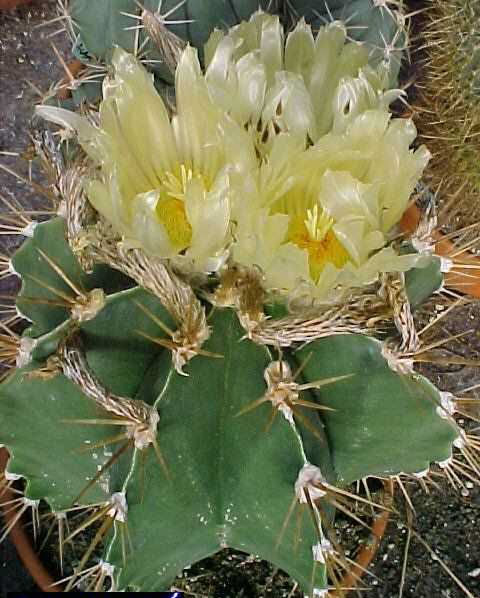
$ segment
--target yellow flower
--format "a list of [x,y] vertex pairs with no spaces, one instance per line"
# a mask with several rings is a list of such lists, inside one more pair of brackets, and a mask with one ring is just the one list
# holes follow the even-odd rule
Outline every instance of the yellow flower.
[[186,47],[176,71],[176,113],[170,117],[149,76],[133,57],[118,48],[113,55],[114,76],[106,81],[97,127],[82,117],[56,108],[40,107],[41,115],[75,130],[82,145],[97,166],[98,175],[87,182],[89,202],[114,226],[128,245],[145,249],[150,254],[173,260],[177,266],[203,272],[219,270],[228,260],[261,269],[267,289],[293,298],[326,299],[334,297],[345,288],[370,284],[384,271],[406,271],[423,259],[415,254],[400,255],[388,244],[429,157],[426,148],[409,149],[417,133],[411,120],[392,119],[388,107],[402,92],[386,89],[388,74],[368,66],[368,53],[362,44],[346,43],[345,27],[337,22],[321,28],[315,38],[303,19],[285,40],[278,18],[258,11],[250,20],[225,32],[214,32],[205,49],[206,69],[203,75],[194,49]]
[[234,206],[237,224],[233,256],[240,263],[259,266],[264,274],[267,287],[294,296],[305,295],[322,299],[335,296],[337,289],[368,284],[376,280],[380,271],[406,271],[423,259],[415,254],[399,255],[387,244],[389,233],[405,211],[410,195],[429,157],[424,147],[412,152],[409,147],[415,133],[412,123],[406,120],[391,120],[387,111],[371,110],[362,114],[340,135],[329,133],[307,150],[299,151],[298,145],[287,143],[288,134],[280,135],[268,160],[260,169],[250,200],[250,209]]
[[240,263],[261,268],[268,288],[288,295],[324,299],[334,297],[341,289],[372,283],[383,271],[406,271],[423,259],[414,254],[399,256],[388,244],[390,233],[405,211],[410,196],[429,158],[428,152],[423,146],[414,152],[409,149],[417,133],[411,120],[391,119],[387,106],[401,94],[398,90],[384,91],[385,73],[368,68],[366,50],[358,44],[345,44],[345,30],[338,22],[322,28],[315,39],[310,28],[302,20],[285,41],[277,17],[258,13],[251,20],[224,34],[217,32],[207,46],[208,66],[206,76],[210,94],[234,120],[249,130],[254,140],[259,167],[244,184],[241,200],[232,206],[232,217],[236,224],[232,258]]
[[230,29],[227,33],[215,31],[206,46],[206,79],[212,98],[234,119],[257,133],[258,151],[262,154],[271,147],[273,137],[281,131],[299,135],[306,140],[314,142],[329,131],[340,132],[362,112],[368,109],[380,107],[385,108],[401,94],[398,90],[384,91],[389,75],[380,68],[375,71],[368,66],[368,52],[365,46],[358,43],[346,43],[346,28],[341,22],[334,22],[320,29],[315,39],[310,28],[302,18],[285,40],[278,17],[257,11],[250,20]]
[[[128,246],[142,248],[152,255],[172,259],[179,265],[199,271],[213,271],[218,269],[226,259],[230,233],[231,188],[230,173],[248,168],[255,159],[252,145],[245,138],[246,134],[211,101],[195,50],[189,47],[184,51],[176,72],[176,114],[171,118],[149,75],[133,56],[117,48],[113,56],[114,76],[104,82],[104,98],[100,106],[98,127],[90,125],[86,119],[64,110],[43,106],[37,111],[46,118],[75,130],[84,149],[99,167],[98,177],[86,181],[86,190],[90,202],[113,226]],[[242,152],[235,151],[239,143],[243,146]]]

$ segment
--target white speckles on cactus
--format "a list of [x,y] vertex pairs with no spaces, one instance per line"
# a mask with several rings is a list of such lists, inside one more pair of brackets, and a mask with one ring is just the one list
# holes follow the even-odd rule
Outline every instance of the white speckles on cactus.
[[468,444],[467,437],[465,431],[462,429],[458,429],[459,434],[457,438],[453,441],[453,446],[458,449],[461,450],[465,448]]
[[333,547],[331,543],[327,538],[323,538],[321,542],[316,543],[312,548],[312,552],[314,561],[324,564],[326,563],[326,555],[333,553]]
[[443,418],[450,418],[457,412],[455,397],[452,393],[448,392],[440,392],[441,403],[437,409],[439,416]]
[[123,492],[117,492],[112,494],[110,501],[112,505],[110,509],[107,514],[111,517],[120,522],[125,523],[127,519],[128,506],[125,493]]
[[453,260],[443,256],[440,257],[441,271],[443,273],[447,273],[451,271],[454,265],[454,264]]
[[299,502],[302,504],[308,504],[306,493],[307,490],[311,500],[315,501],[325,496],[327,492],[321,487],[326,481],[321,471],[318,467],[308,463],[306,463],[299,472],[295,485],[295,493]]
[[17,481],[23,478],[25,476],[14,473],[8,472],[10,471],[5,471],[4,474],[5,479],[8,481],[12,482]]
[[329,593],[328,589],[322,589],[314,588],[311,597],[305,594],[305,598],[328,598]]
[[417,472],[415,472],[412,474],[415,478],[420,479],[425,478],[429,473],[430,469],[424,469],[424,470]]
[[16,362],[16,366],[19,368],[23,367],[27,365],[31,362],[32,357],[32,353],[35,348],[37,340],[27,337],[21,337]]
[[8,262],[8,272],[11,274],[16,276],[20,278],[20,275],[16,270],[11,259],[9,259]]
[[441,469],[445,469],[449,467],[451,464],[453,460],[453,455],[451,455],[451,456],[444,460],[440,461],[437,462],[437,464]]
[[32,238],[34,235],[35,230],[38,224],[36,221],[31,221],[22,229],[21,234],[22,234],[27,237]]

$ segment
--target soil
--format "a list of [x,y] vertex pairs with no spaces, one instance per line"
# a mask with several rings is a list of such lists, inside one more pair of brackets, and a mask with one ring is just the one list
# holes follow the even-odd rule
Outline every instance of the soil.
[[[28,80],[43,91],[63,74],[50,45],[51,40],[63,56],[68,57],[69,43],[61,33],[49,38],[62,25],[57,22],[45,27],[37,27],[55,16],[55,2],[51,0],[40,6],[26,7],[0,14],[0,162],[27,177],[30,165],[24,156],[29,147],[28,132],[33,103],[38,99]],[[474,596],[480,597],[480,489],[471,489],[468,496],[462,496],[445,486],[443,490],[427,495],[415,487],[409,490],[416,513],[415,526],[421,536],[469,589]],[[195,595],[219,598],[259,598],[265,596],[298,598],[302,596],[287,577],[257,558],[232,551],[224,551],[188,569],[178,584]],[[443,571],[437,559],[432,558],[416,539],[412,538],[408,556],[403,595],[418,598],[458,598],[464,594]],[[377,558],[370,571],[377,577],[370,578],[369,598],[392,598],[398,596],[407,535],[407,528],[399,521],[393,520],[383,541]],[[3,597],[9,592],[34,590],[34,584],[19,562],[14,549],[7,539],[0,547],[0,593]],[[466,329],[466,322],[473,331],[466,344],[457,343],[455,351],[478,358],[480,350],[480,305],[476,303],[462,309],[444,325],[453,334]],[[479,370],[460,366],[428,369],[429,376],[443,390],[454,391],[480,382]],[[0,194],[7,198],[20,197],[34,206],[39,200],[26,184],[0,170]],[[341,534],[352,547],[363,532],[344,521]],[[0,252],[10,251],[20,242],[19,238],[1,237]],[[1,294],[11,290],[2,283]],[[46,557],[47,562],[55,560],[53,553]],[[399,501],[397,508],[402,510],[403,502]]]

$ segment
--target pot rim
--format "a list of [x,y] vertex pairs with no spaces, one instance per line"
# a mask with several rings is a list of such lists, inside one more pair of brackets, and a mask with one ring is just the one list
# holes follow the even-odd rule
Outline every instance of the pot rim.
[[[9,533],[9,536],[16,549],[19,556],[26,568],[36,583],[43,592],[62,592],[64,588],[61,584],[56,583],[39,558],[33,546],[30,538],[25,531],[20,518],[13,526]],[[8,451],[4,448],[0,448],[0,473],[3,473],[7,465],[9,457]],[[7,525],[15,518],[18,511],[17,508],[7,510],[2,507],[0,507]],[[7,487],[2,493],[7,502],[15,498],[14,493]]]

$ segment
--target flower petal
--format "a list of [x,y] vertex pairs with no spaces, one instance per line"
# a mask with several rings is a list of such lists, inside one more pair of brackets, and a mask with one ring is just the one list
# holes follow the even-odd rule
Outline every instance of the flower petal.
[[210,97],[206,83],[203,77],[196,49],[188,46],[181,56],[176,73],[177,116],[172,119],[180,160],[195,172],[201,172],[206,178],[213,180],[223,163],[222,143],[219,134],[218,125],[224,114],[213,103]]
[[289,220],[288,216],[281,214],[270,215],[268,209],[261,209],[256,211],[245,209],[238,214],[235,235],[236,242],[233,248],[233,256],[236,261],[249,266],[257,266],[264,270],[266,269],[286,237]]
[[265,65],[267,74],[267,80],[270,84],[274,80],[275,74],[281,71],[283,63],[283,30],[278,17],[264,14],[261,28],[260,49],[262,61]]
[[95,128],[86,118],[66,109],[47,105],[37,105],[35,108],[35,114],[44,119],[76,132],[80,142],[88,142],[95,134]]
[[107,97],[102,106],[101,115],[101,128],[112,135],[115,146],[120,146],[126,154],[142,180],[148,181],[148,185],[142,184],[143,190],[155,188],[158,184],[157,173],[172,169],[177,160],[176,146],[167,111],[163,101],[154,87],[152,76],[142,67],[134,57],[121,49],[116,47],[111,60],[115,70],[114,79],[107,80],[105,93]]
[[306,82],[310,75],[310,71],[313,63],[315,52],[315,42],[310,25],[307,25],[303,17],[297,24],[294,30],[288,35],[285,46],[285,70],[301,75]]
[[264,123],[273,120],[280,126],[282,131],[289,132],[305,139],[308,134],[311,139],[316,139],[316,124],[314,111],[310,95],[301,76],[294,73],[283,71],[275,73],[275,83],[268,92],[265,101],[265,106],[262,115]]
[[280,291],[281,293],[290,292],[295,289],[297,285],[309,280],[310,276],[309,272],[308,253],[304,250],[300,249],[292,243],[288,243],[283,245],[276,251],[270,264],[264,270],[266,284],[268,288]]
[[232,111],[232,117],[238,122],[242,124],[250,120],[255,126],[258,121],[264,104],[264,100],[267,87],[267,78],[266,67],[258,58],[257,54],[252,52],[241,58],[237,63],[238,89],[238,97],[237,102]]
[[177,253],[177,249],[170,242],[167,232],[157,216],[157,205],[160,195],[158,191],[152,191],[150,192],[137,195],[133,200],[131,209],[132,214],[130,234],[125,235],[126,239],[135,242],[138,246],[143,248],[150,254],[158,257],[165,258],[173,257]]
[[189,182],[185,196],[185,209],[187,218],[192,228],[192,237],[190,247],[186,254],[201,271],[204,267],[209,257],[217,255],[225,246],[230,222],[229,176],[225,173],[218,176],[211,190],[207,192],[199,178],[194,178]]

